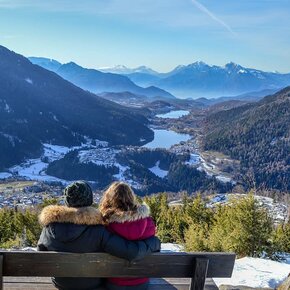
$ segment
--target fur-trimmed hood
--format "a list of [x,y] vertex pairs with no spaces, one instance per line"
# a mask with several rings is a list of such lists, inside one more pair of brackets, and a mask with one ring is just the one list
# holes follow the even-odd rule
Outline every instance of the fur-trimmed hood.
[[137,211],[126,211],[118,213],[113,214],[108,221],[108,223],[115,223],[113,222],[121,223],[137,221],[137,220],[144,219],[150,216],[150,211],[149,207],[145,204],[144,204],[137,206]]
[[80,225],[98,225],[103,224],[102,218],[99,210],[93,207],[86,207],[76,208],[64,206],[55,205],[46,206],[42,211],[39,216],[39,221],[42,226],[46,226],[52,223],[70,223]]

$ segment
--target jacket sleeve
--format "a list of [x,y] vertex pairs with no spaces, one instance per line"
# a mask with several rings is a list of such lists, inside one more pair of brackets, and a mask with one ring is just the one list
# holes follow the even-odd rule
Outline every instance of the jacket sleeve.
[[50,236],[48,230],[47,226],[46,228],[45,226],[42,230],[40,237],[37,244],[37,251],[48,251],[48,249],[50,242]]
[[103,228],[103,238],[100,246],[104,252],[106,252],[110,254],[130,261],[143,258],[147,255],[151,253],[160,251],[161,244],[159,239],[156,237],[151,237],[147,239],[139,241],[130,241],[123,238],[108,231],[107,229]]

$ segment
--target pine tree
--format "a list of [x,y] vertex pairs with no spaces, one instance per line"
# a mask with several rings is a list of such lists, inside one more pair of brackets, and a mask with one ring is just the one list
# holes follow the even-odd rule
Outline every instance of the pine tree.
[[273,227],[273,222],[267,212],[254,197],[252,193],[250,193],[244,198],[233,200],[231,204],[218,210],[215,216],[215,221],[211,229],[209,238],[210,242],[210,248],[213,250],[232,251],[236,252],[239,256],[249,256],[258,257],[269,250],[271,247],[271,235]]

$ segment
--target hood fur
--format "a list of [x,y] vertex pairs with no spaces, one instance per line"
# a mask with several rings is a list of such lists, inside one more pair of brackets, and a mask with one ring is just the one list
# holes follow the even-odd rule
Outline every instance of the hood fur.
[[145,204],[144,204],[137,206],[137,210],[136,212],[130,211],[125,211],[120,213],[116,213],[111,216],[108,222],[111,223],[115,222],[122,223],[127,222],[131,222],[149,217],[150,215],[150,211],[149,207]]
[[98,209],[91,207],[86,207],[76,208],[64,206],[55,205],[46,206],[42,211],[39,216],[39,221],[42,226],[46,226],[51,223],[71,223],[81,225],[94,225],[103,224],[101,215]]

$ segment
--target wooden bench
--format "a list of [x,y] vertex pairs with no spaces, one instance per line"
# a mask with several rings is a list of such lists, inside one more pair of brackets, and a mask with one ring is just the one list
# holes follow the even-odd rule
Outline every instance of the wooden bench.
[[[150,283],[149,289],[182,289],[199,290],[204,289],[206,278],[219,277],[231,277],[235,259],[235,253],[157,253],[148,256],[141,260],[132,262],[117,258],[104,253],[84,253],[86,254],[51,252],[18,252],[2,251],[0,254],[0,290],[4,289],[10,289],[8,284],[16,284],[22,280],[15,278],[3,282],[3,277],[90,277],[140,277],[145,276],[155,278],[191,278],[189,281],[177,288],[163,280],[157,288],[155,283]],[[52,289],[44,287],[29,287],[29,281],[38,281],[25,278],[22,287],[12,289]],[[39,283],[44,280],[38,279]],[[47,278],[45,283],[48,284]]]

